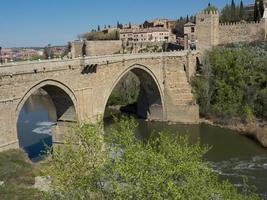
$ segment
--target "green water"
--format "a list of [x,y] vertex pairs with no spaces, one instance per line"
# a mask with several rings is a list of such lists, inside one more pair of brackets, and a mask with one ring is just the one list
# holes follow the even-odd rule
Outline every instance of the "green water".
[[[156,133],[165,130],[169,132],[168,134],[187,134],[189,137],[191,142],[195,142],[199,140],[202,145],[208,145],[212,147],[205,157],[206,160],[215,171],[219,173],[221,178],[229,180],[238,187],[242,187],[242,176],[244,175],[249,178],[250,184],[254,185],[258,188],[258,192],[262,194],[263,198],[267,199],[267,149],[262,148],[258,143],[233,131],[207,125],[180,125],[182,124],[171,125],[161,122],[146,122],[148,121],[138,119],[138,126],[135,131],[137,136],[144,139],[148,138],[153,132]],[[48,146],[52,145],[51,127],[55,121],[55,109],[53,104],[48,96],[32,96],[25,104],[20,114],[17,125],[18,129],[18,137],[20,142],[20,146],[27,152],[30,158],[35,159],[44,149],[44,141]],[[105,126],[107,129],[114,126],[114,122],[106,119]]]
[[[201,145],[208,145],[212,148],[205,156],[204,158],[210,165],[220,176],[221,179],[227,179],[238,187],[242,187],[243,180],[242,176],[247,176],[249,179],[249,184],[257,187],[259,193],[267,200],[267,149],[262,148],[256,141],[241,135],[238,132],[226,129],[203,124],[197,125],[190,125],[178,124],[168,125],[168,123],[162,122],[148,122],[137,118],[138,126],[135,130],[137,137],[145,139],[149,138],[151,134],[160,132],[164,130],[168,132],[168,134],[173,134],[188,135],[191,143],[199,141]],[[106,129],[116,126],[110,119],[105,122]]]

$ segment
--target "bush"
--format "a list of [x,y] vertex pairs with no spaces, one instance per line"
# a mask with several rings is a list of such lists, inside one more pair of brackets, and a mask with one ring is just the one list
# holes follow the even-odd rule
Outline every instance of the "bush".
[[250,44],[241,44],[224,47],[217,47],[206,53],[204,61],[204,66],[199,77],[193,78],[192,83],[195,96],[200,106],[201,114],[205,116],[210,115],[227,118],[238,117],[248,121],[250,121],[256,118],[267,120],[267,89],[267,43]]
[[88,40],[94,40],[92,41],[97,40],[119,40],[119,34],[118,30],[113,30],[115,31],[112,31],[108,33],[102,32],[103,31],[95,32],[89,32],[82,35],[82,38]]
[[[132,119],[123,118],[117,122],[117,127],[104,135],[102,133],[102,125],[85,125],[80,127],[77,131],[76,137],[66,141],[66,145],[56,148],[49,158],[49,164],[46,173],[50,175],[52,179],[51,191],[53,198],[62,199],[231,199],[235,200],[242,199],[259,199],[257,195],[252,192],[249,187],[245,187],[244,194],[238,193],[236,188],[228,182],[218,183],[218,176],[207,165],[201,157],[207,152],[208,148],[201,148],[199,144],[189,145],[188,138],[162,133],[155,139],[144,142],[136,139],[133,131],[136,126],[136,122]],[[72,141],[78,141],[75,146]]]

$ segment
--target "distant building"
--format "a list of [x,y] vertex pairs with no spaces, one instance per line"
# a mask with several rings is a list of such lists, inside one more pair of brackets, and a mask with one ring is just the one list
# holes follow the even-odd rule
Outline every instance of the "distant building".
[[195,49],[196,45],[196,24],[192,23],[193,22],[189,22],[184,25],[184,44],[185,48],[188,48]]
[[148,22],[151,26],[152,24],[152,27],[161,27],[167,29],[172,29],[174,28],[176,24],[176,20],[164,19],[155,19]]
[[134,43],[147,42],[164,42],[164,41],[168,42],[175,41],[175,37],[171,32],[170,30],[164,28],[159,27],[157,28],[136,29],[132,29],[122,30],[120,32],[120,39],[124,42]]

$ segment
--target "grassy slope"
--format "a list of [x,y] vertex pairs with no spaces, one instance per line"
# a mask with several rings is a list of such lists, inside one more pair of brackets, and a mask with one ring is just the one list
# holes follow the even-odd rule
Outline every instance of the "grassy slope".
[[32,188],[33,184],[34,186],[35,176],[39,175],[38,165],[31,163],[23,152],[19,150],[8,150],[10,151],[0,152],[0,181],[4,181],[4,185],[0,187],[0,200],[17,200],[21,199],[25,200],[36,199],[41,199],[43,195],[40,191]]

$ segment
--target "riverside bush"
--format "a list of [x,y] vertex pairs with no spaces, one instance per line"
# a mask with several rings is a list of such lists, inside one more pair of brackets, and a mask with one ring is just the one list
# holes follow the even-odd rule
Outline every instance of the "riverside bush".
[[248,186],[244,187],[243,193],[238,193],[236,188],[228,182],[219,182],[217,174],[204,162],[202,156],[208,151],[207,147],[203,148],[198,144],[189,144],[188,139],[189,138],[162,133],[156,139],[145,141],[138,140],[135,136],[134,131],[136,124],[134,119],[123,118],[117,121],[117,127],[104,134],[102,125],[84,125],[77,129],[77,135],[67,140],[65,145],[55,148],[48,160],[49,165],[44,171],[52,178],[51,193],[51,197],[58,199],[182,199],[231,199],[235,200],[248,199],[260,199]]
[[204,60],[203,67],[200,73],[200,76],[193,78],[192,83],[194,94],[200,106],[200,111],[203,116],[213,116],[221,118],[230,119],[235,117],[239,117],[246,121],[252,121],[256,118],[266,120],[267,118],[267,45],[266,41],[261,43],[247,44],[239,44],[222,47],[216,47],[206,53]]

